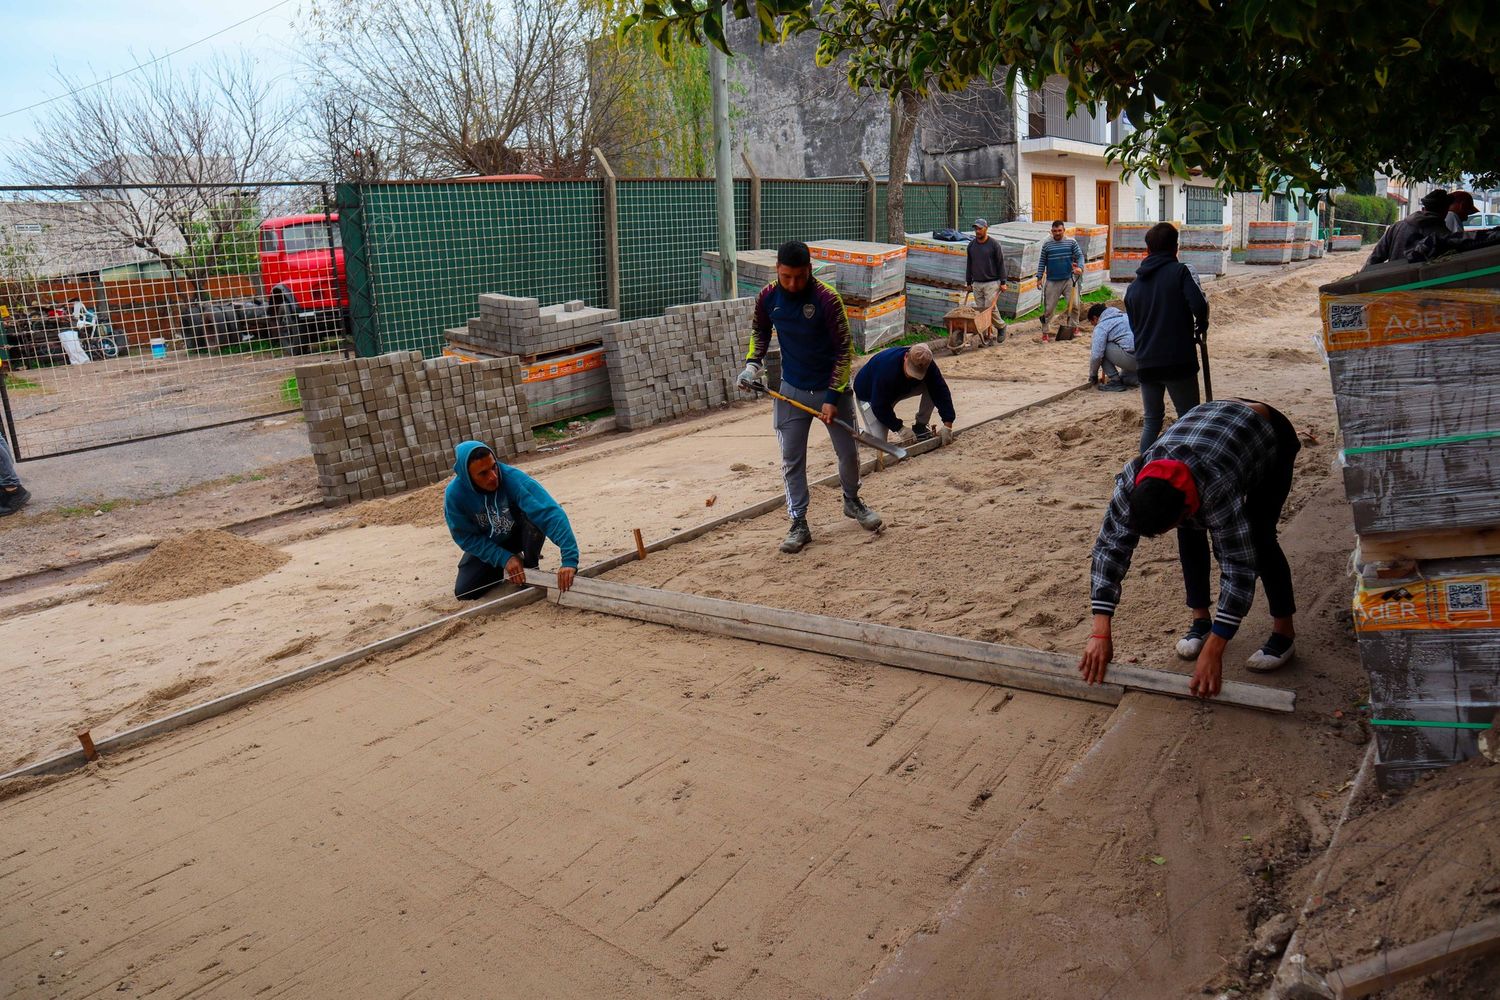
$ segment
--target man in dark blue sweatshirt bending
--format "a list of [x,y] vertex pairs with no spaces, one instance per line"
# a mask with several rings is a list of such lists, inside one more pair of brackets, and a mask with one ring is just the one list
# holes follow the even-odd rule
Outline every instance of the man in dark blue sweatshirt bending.
[[[935,407],[944,425],[942,433],[946,443],[956,418],[951,393],[935,362],[930,347],[920,343],[909,347],[899,346],[882,350],[869,359],[854,378],[854,389],[861,417],[866,429],[878,438],[887,439],[890,432],[897,433],[899,443],[908,444],[931,438],[934,433],[929,424]],[[894,411],[896,402],[920,396],[915,421],[908,429]]]

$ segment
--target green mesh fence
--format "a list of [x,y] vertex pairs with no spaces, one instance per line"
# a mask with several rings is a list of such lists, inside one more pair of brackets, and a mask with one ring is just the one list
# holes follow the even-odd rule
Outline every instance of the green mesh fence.
[[964,230],[969,228],[975,218],[982,218],[992,223],[1002,222],[1009,218],[1007,191],[1000,186],[959,185],[959,229]]
[[[444,329],[461,325],[476,312],[477,295],[488,292],[535,297],[548,304],[576,299],[603,306],[606,296],[605,247],[602,220],[602,185],[593,181],[530,181],[481,183],[392,183],[340,188],[358,198],[358,214],[341,208],[341,225],[358,219],[364,231],[353,241],[361,245],[362,260],[352,264],[351,301],[357,343],[384,351],[418,349],[429,355],[441,353]],[[374,336],[361,327],[372,323]]]
[[835,239],[864,240],[869,238],[865,230],[865,183],[861,181],[808,181],[764,180],[762,184],[761,233],[763,248],[773,248],[788,240],[814,241]]
[[[535,297],[547,305],[578,298],[596,306],[607,305],[608,285],[603,182],[596,180],[567,181],[388,183],[339,186],[338,197],[355,342],[360,355],[403,349],[440,353],[445,329],[462,325],[477,310],[476,296],[486,292]],[[621,311],[626,319],[659,314],[668,306],[698,300],[702,251],[717,248],[713,181],[706,179],[621,179],[617,186]],[[877,232],[866,231],[866,182],[768,179],[761,183],[759,246],[771,250],[786,240],[885,240],[884,185],[878,189]],[[907,184],[907,229],[913,233],[949,225],[948,188],[942,184]],[[736,180],[737,247],[751,247],[750,181]],[[1002,189],[965,187],[962,196],[1002,219]]]

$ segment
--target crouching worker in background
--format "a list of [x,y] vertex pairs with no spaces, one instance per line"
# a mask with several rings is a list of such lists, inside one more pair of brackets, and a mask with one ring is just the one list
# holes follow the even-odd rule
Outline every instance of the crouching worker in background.
[[520,470],[498,462],[489,447],[478,441],[465,441],[456,447],[455,476],[445,489],[444,514],[452,538],[464,553],[458,566],[454,592],[460,600],[474,600],[501,583],[525,584],[525,568],[537,568],[544,542],[549,539],[561,550],[562,566],[556,573],[560,592],[570,589],[581,555],[566,512],[539,483]]
[[[944,425],[938,432],[946,445],[950,438],[956,415],[950,391],[935,362],[930,346],[920,343],[909,347],[899,346],[882,350],[869,359],[856,376],[853,383],[859,411],[866,430],[883,440],[889,440],[889,433],[895,433],[899,442],[904,445],[931,438],[935,434],[929,423],[935,407]],[[914,423],[908,428],[893,410],[896,402],[920,396]]]

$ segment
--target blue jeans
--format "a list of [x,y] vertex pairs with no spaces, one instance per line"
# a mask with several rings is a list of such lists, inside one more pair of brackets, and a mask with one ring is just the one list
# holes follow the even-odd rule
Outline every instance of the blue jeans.
[[8,442],[2,433],[0,436],[0,488],[9,489],[21,486],[18,476],[15,463]]
[[1143,405],[1143,424],[1140,442],[1140,453],[1144,452],[1160,435],[1165,416],[1165,394],[1170,395],[1178,419],[1201,401],[1197,377],[1195,373],[1187,378],[1165,382],[1149,382],[1142,379],[1140,386]]

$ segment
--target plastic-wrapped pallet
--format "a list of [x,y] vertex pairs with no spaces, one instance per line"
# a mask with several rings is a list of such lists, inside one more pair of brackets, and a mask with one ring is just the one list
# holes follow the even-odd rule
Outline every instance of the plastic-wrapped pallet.
[[1247,223],[1248,235],[1248,243],[1286,244],[1293,241],[1297,225],[1296,221],[1252,221]]
[[1105,257],[1109,243],[1109,226],[1093,224],[1077,224],[1070,226],[1067,234],[1078,241],[1086,260],[1101,260]]
[[1337,234],[1330,237],[1328,243],[1329,252],[1347,252],[1361,250],[1363,243],[1361,234]]
[[1185,225],[1180,227],[1179,246],[1181,250],[1229,251],[1231,237],[1231,226],[1227,224],[1217,225],[1208,225]]
[[1293,260],[1294,244],[1290,242],[1280,243],[1259,242],[1247,244],[1246,251],[1245,264],[1271,265],[1289,263]]
[[907,324],[945,328],[945,315],[964,301],[965,294],[962,290],[944,286],[933,285],[908,279],[906,290],[906,320]]
[[1012,280],[1034,278],[1040,258],[1041,240],[1026,236],[1013,235],[992,230],[990,235],[999,241],[1002,252],[1006,278]]
[[1478,732],[1492,723],[1500,706],[1500,558],[1476,558],[1417,562],[1411,576],[1358,583],[1352,605],[1361,661],[1369,676],[1372,723],[1377,749],[1377,777],[1383,789],[1407,785],[1427,771],[1476,757]]
[[1080,283],[1080,294],[1087,294],[1103,287],[1109,278],[1110,274],[1107,261],[1102,258],[1087,261]]
[[[776,281],[776,251],[771,250],[738,251],[736,258],[736,281],[739,297],[755,297],[766,285]],[[717,251],[703,251],[700,268],[700,298],[705,301],[720,300],[720,258]],[[837,290],[835,265],[815,259],[812,263],[812,276]]]
[[[966,277],[968,240],[954,242],[935,240],[931,232],[907,235],[906,278],[909,286],[913,280],[932,285],[964,286]],[[1005,249],[1002,245],[1002,256]]]
[[1041,293],[1034,276],[1010,281],[1007,291],[1000,292],[997,298],[996,312],[1003,317],[1011,319],[1037,308],[1041,305]]
[[838,291],[845,302],[875,303],[901,293],[904,288],[907,247],[893,244],[843,240],[829,240],[808,244],[813,259],[831,262],[836,266]]
[[1111,255],[1109,273],[1110,279],[1114,281],[1133,280],[1140,266],[1144,261],[1147,255],[1145,250],[1123,250],[1116,249]]
[[882,301],[866,305],[846,304],[846,310],[856,351],[866,354],[906,334],[907,295],[897,295]]
[[1146,233],[1156,223],[1148,222],[1121,222],[1113,225],[1113,249],[1116,254],[1122,251],[1139,251],[1144,252],[1146,247],[1145,240]]
[[1179,250],[1178,259],[1182,262],[1190,265],[1201,275],[1224,275],[1227,271],[1230,260],[1230,251],[1226,249],[1219,250],[1197,249]]
[[[1421,291],[1345,293],[1340,283],[1324,287],[1322,301],[1324,340],[1344,444],[1341,456],[1346,491],[1359,533],[1464,529],[1500,524],[1500,362],[1500,289],[1425,289]],[[1500,263],[1500,252],[1467,254]]]
[[1292,261],[1303,261],[1308,259],[1310,253],[1308,240],[1301,238],[1296,238],[1292,244]]
[[1321,258],[1325,256],[1326,249],[1324,241],[1320,239],[1308,240],[1308,257],[1312,259]]

